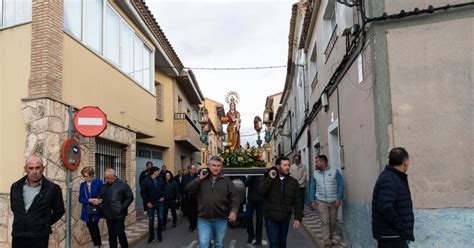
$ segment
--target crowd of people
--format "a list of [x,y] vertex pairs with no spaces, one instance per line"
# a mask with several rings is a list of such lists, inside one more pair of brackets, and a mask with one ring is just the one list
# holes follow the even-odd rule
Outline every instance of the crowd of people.
[[[218,155],[211,157],[207,166],[198,171],[195,165],[189,166],[175,176],[164,166],[160,169],[149,161],[139,178],[140,193],[145,211],[148,217],[149,229],[148,244],[154,241],[163,242],[162,232],[167,228],[168,213],[171,212],[172,229],[177,226],[178,208],[188,219],[190,232],[198,231],[199,247],[208,248],[213,240],[215,248],[224,247],[224,240],[228,224],[236,221],[243,202],[246,206],[245,221],[248,236],[247,243],[256,246],[262,245],[263,225],[271,248],[284,248],[287,244],[287,237],[290,225],[295,229],[300,227],[302,223],[306,187],[309,187],[310,208],[318,210],[322,224],[322,238],[325,246],[329,247],[333,244],[338,210],[341,206],[344,198],[344,180],[340,171],[329,165],[327,155],[318,155],[315,159],[315,172],[309,177],[311,184],[307,185],[308,174],[306,166],[301,163],[301,156],[297,154],[293,158],[294,163],[290,166],[290,158],[280,156],[264,175],[246,177],[243,183],[249,190],[239,189],[231,179],[222,175],[223,161]],[[26,161],[24,169],[26,175],[11,185],[11,208],[14,214],[12,234],[12,247],[48,247],[49,236],[52,232],[52,227],[64,214],[64,204],[60,187],[43,176],[44,167],[42,158],[33,154]],[[406,173],[409,165],[409,154],[404,148],[399,147],[391,150],[389,154],[389,163],[379,177],[374,187],[372,205],[372,233],[379,247],[408,247],[409,242],[414,240],[413,230],[414,220],[411,197]],[[128,242],[125,232],[125,219],[128,213],[128,208],[135,198],[129,185],[117,177],[115,170],[109,168],[104,171],[104,181],[94,178],[94,168],[89,166],[82,169],[81,173],[83,181],[79,187],[79,201],[82,205],[81,220],[85,222],[95,247],[102,247],[99,220],[104,217],[107,225],[110,247],[128,247]],[[155,229],[155,215],[159,223]],[[246,196],[244,202],[242,195]]]

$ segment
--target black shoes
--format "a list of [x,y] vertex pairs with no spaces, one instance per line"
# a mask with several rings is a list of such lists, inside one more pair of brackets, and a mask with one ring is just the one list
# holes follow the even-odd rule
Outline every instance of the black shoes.
[[253,240],[253,237],[248,237],[247,242],[247,244],[252,244]]
[[263,244],[262,243],[261,240],[257,240],[251,245],[255,246],[259,246]]
[[154,240],[154,238],[149,238],[147,241],[148,244],[153,242]]
[[176,223],[173,223],[172,227],[174,228],[178,225]]

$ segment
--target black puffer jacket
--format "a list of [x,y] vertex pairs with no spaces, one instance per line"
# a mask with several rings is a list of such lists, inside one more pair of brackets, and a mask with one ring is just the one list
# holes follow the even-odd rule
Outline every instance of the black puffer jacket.
[[125,218],[128,213],[128,208],[134,199],[132,191],[128,184],[121,180],[117,178],[111,185],[107,183],[103,185],[101,193],[98,197],[103,200],[101,206],[106,219],[112,220],[117,219]]
[[38,194],[27,212],[25,212],[25,207],[23,197],[23,186],[27,177],[25,176],[11,186],[11,193],[10,197],[11,209],[14,215],[12,236],[16,238],[34,238],[47,236],[52,233],[51,226],[61,218],[65,212],[61,189],[58,185],[43,177],[41,188]]
[[260,186],[258,192],[264,199],[264,218],[277,221],[290,221],[292,211],[294,211],[294,219],[301,222],[303,215],[303,210],[304,206],[299,193],[299,186],[298,181],[287,174],[283,180],[285,181],[284,192],[282,195],[280,191],[281,179],[277,176],[274,180],[269,176],[266,177]]
[[413,226],[414,228],[414,217],[411,196],[407,178],[407,174],[399,171],[391,166],[386,166],[384,171],[380,175],[374,187],[372,205],[372,225],[373,237],[377,240],[409,240],[414,241]]

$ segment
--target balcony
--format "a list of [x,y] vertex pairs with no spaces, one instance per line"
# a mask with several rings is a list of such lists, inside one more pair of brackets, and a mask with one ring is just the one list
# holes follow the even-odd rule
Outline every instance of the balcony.
[[337,34],[337,26],[336,24],[333,30],[332,34],[325,51],[324,54],[325,54],[325,58],[326,62],[327,62],[332,51],[336,43],[338,37]]
[[200,133],[199,129],[192,121],[187,115],[186,113],[174,113],[174,128],[173,126],[174,133],[174,138],[175,142],[180,143],[188,149],[192,151],[199,151],[201,142],[200,141]]

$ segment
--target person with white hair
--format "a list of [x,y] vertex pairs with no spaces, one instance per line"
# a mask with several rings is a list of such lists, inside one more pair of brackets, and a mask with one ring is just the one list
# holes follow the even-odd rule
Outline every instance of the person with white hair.
[[131,204],[134,198],[131,188],[127,183],[117,177],[114,169],[109,168],[104,171],[105,183],[103,186],[101,192],[98,197],[93,203],[95,205],[100,205],[105,216],[108,229],[109,239],[109,246],[112,248],[117,248],[117,237],[122,248],[128,248],[128,243],[125,231],[125,218],[128,214],[128,208]]

